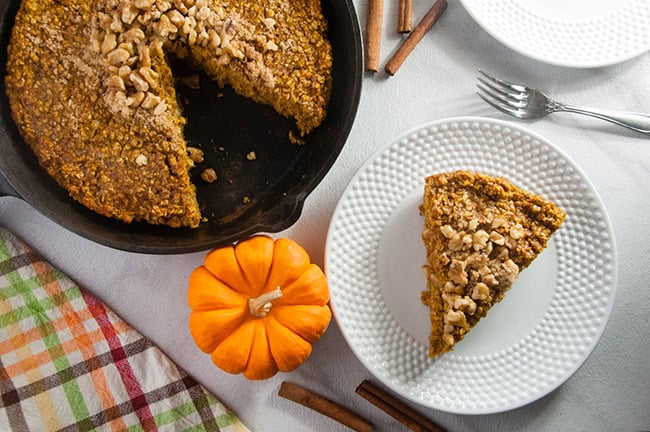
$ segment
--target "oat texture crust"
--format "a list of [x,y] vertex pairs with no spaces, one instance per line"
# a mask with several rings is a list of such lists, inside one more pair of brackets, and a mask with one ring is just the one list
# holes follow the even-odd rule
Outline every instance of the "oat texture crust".
[[189,172],[193,165],[183,135],[185,121],[178,103],[168,58],[173,55],[201,69],[223,86],[228,85],[242,95],[262,104],[269,104],[280,114],[295,119],[300,134],[307,134],[321,123],[325,115],[331,87],[332,48],[326,38],[327,24],[323,16],[319,0],[276,0],[264,2],[236,0],[23,0],[15,20],[8,51],[6,86],[15,124],[43,167],[74,199],[98,213],[127,222],[140,221],[177,227],[197,227],[202,218]]
[[431,326],[429,356],[434,357],[451,350],[488,312],[495,304],[501,301],[518,276],[546,247],[551,236],[562,224],[567,214],[555,204],[540,196],[521,189],[506,179],[464,171],[457,171],[433,175],[425,179],[424,197],[420,210],[425,220],[422,236],[427,252],[425,268],[428,289],[422,293],[421,301],[429,307]]

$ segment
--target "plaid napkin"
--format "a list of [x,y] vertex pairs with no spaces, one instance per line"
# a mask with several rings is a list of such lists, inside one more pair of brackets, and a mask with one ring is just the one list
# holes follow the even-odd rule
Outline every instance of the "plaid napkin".
[[128,325],[91,294],[80,288],[12,234],[0,228],[0,408],[0,430],[32,431],[125,430],[132,431],[173,430],[244,431],[248,430],[235,415],[224,407],[222,403],[172,362],[150,341]]

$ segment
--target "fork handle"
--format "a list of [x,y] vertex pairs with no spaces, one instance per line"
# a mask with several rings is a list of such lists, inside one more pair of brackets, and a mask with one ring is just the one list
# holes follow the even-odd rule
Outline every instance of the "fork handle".
[[650,135],[650,115],[643,114],[639,113],[605,110],[590,108],[574,105],[558,104],[555,108],[556,111],[563,111],[581,114],[602,119],[644,134]]

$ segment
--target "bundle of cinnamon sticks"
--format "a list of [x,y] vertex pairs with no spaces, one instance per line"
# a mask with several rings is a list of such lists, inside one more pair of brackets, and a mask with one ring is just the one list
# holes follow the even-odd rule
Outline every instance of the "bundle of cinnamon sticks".
[[[433,26],[447,9],[447,0],[436,0],[429,10],[412,31],[412,0],[399,0],[399,6],[397,32],[409,34],[386,64],[384,69],[390,75],[394,75],[418,43]],[[384,0],[368,0],[368,15],[366,25],[366,70],[376,73],[379,69],[382,35]]]

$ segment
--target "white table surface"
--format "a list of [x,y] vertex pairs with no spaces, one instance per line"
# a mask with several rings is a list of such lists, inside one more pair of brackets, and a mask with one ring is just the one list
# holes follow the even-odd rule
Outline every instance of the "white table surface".
[[[604,201],[615,232],[619,262],[617,294],[610,320],[596,348],[575,374],[556,390],[527,406],[499,414],[467,416],[449,414],[410,404],[450,431],[550,430],[633,431],[650,430],[650,197],[650,138],[594,119],[567,114],[558,114],[525,125],[558,145],[583,169]],[[353,355],[334,320],[305,363],[295,371],[261,382],[251,382],[240,376],[231,376],[215,368],[208,357],[195,348],[187,327],[186,291],[188,274],[204,259],[205,252],[170,256],[142,255],[118,251],[90,242],[56,225],[16,197],[0,198],[0,225],[14,232],[82,286],[96,295],[129,323],[151,339],[174,360],[238,414],[248,427],[257,431],[344,431],[345,427],[276,395],[282,380],[294,381],[345,405],[372,421],[378,430],[397,431],[405,428],[353,392],[361,380],[374,378]],[[475,96],[474,77],[479,67],[503,76],[538,86],[565,102],[650,113],[650,55],[646,54],[618,65],[594,69],[570,69],[543,64],[516,53],[500,44],[479,27],[456,0],[450,0],[448,11],[420,43],[393,78],[383,73],[365,75],[358,114],[347,143],[331,170],[307,200],[302,216],[294,226],[278,235],[293,238],[305,247],[315,262],[322,265],[327,228],[338,198],[358,168],[379,148],[411,128],[436,119],[468,115],[507,119]],[[396,33],[397,2],[386,1],[381,67],[395,50],[402,36]],[[355,0],[361,28],[365,27],[366,0]],[[431,3],[415,1],[414,24],[425,13]]]

